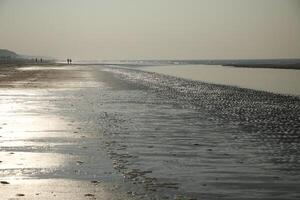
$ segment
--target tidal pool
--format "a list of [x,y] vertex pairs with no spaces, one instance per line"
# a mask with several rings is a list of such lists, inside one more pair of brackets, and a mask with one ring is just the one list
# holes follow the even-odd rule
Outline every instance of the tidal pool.
[[281,94],[293,95],[300,96],[300,70],[288,69],[281,69],[247,68],[227,67],[216,65],[173,65],[169,66],[158,66],[144,67],[138,68],[142,70],[164,74],[183,78],[188,79],[210,83],[228,85],[264,91]]

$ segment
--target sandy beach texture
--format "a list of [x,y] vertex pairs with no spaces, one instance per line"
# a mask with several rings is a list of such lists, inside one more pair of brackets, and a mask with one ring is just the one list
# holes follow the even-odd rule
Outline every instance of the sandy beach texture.
[[122,177],[115,174],[111,161],[101,148],[99,137],[82,129],[81,125],[73,119],[60,115],[58,108],[52,102],[67,100],[54,94],[57,91],[75,90],[91,86],[93,81],[89,74],[83,70],[71,69],[57,65],[47,66],[20,66],[16,67],[0,66],[0,73],[0,151],[0,199],[71,199],[75,200],[88,199],[101,199],[105,200],[116,199],[133,199],[123,191],[120,191],[115,183],[118,178],[122,181]]
[[0,66],[0,199],[104,199],[143,199],[147,200],[162,199],[193,200],[208,199],[242,200],[255,199],[290,200],[299,199],[300,167],[299,157],[300,153],[300,98],[293,96],[288,96],[261,91],[200,82],[145,71],[98,65],[74,65],[44,64],[46,65]]

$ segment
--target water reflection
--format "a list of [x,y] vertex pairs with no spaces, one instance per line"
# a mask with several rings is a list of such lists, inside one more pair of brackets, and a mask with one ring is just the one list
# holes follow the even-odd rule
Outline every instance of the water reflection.
[[[76,121],[73,116],[67,116],[62,112],[65,108],[74,115],[78,112],[72,102],[79,97],[77,91],[92,87],[101,87],[103,83],[94,81],[93,74],[83,69],[78,71],[73,69],[68,74],[63,67],[58,69],[50,66],[48,67],[34,67],[21,69],[11,72],[10,76],[5,83],[1,82],[0,97],[0,182],[1,187],[0,197],[9,199],[17,197],[32,199],[49,199],[53,198],[66,199],[81,199],[86,198],[86,194],[93,194],[98,198],[114,198],[110,190],[104,191],[103,185],[116,181],[121,182],[122,177],[113,171],[112,163],[103,151],[97,135],[85,130],[80,122]],[[66,106],[58,108],[58,102],[65,102]],[[117,193],[120,199],[128,199],[121,193]],[[67,91],[73,94],[68,96],[59,94]],[[100,182],[90,182],[101,179],[104,183],[100,187]]]
[[22,177],[29,176],[33,177],[43,174],[49,174],[58,168],[63,166],[70,161],[70,157],[67,157],[63,154],[49,152],[52,144],[45,141],[35,142],[34,139],[44,139],[50,137],[61,137],[61,132],[63,131],[65,137],[72,137],[72,134],[67,135],[71,130],[65,121],[54,115],[44,113],[50,110],[53,110],[53,105],[48,103],[51,98],[46,90],[35,90],[5,89],[1,89],[0,94],[1,98],[0,103],[0,136],[1,156],[0,175],[1,179],[14,179],[18,177]]
[[226,67],[214,65],[181,65],[179,66],[173,65],[171,66],[140,67],[140,69],[148,71],[160,73],[168,75],[206,82],[209,83],[230,85],[235,86],[252,89],[272,92],[282,94],[295,95],[300,96],[300,70],[287,69],[266,69],[244,68]]

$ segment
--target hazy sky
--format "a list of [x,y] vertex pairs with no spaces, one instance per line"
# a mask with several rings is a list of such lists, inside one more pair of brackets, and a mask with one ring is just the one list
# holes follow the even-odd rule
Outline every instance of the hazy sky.
[[0,0],[0,48],[7,48],[22,54],[41,55],[63,58],[69,57],[81,59],[195,59],[226,58],[269,58],[300,57],[300,0]]

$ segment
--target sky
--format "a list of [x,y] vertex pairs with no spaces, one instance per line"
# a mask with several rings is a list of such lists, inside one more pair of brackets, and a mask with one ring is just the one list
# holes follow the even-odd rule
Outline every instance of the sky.
[[219,59],[270,58],[300,58],[300,0],[0,0],[0,48],[9,49],[21,54],[50,56],[54,58],[95,59],[117,60],[122,59]]

